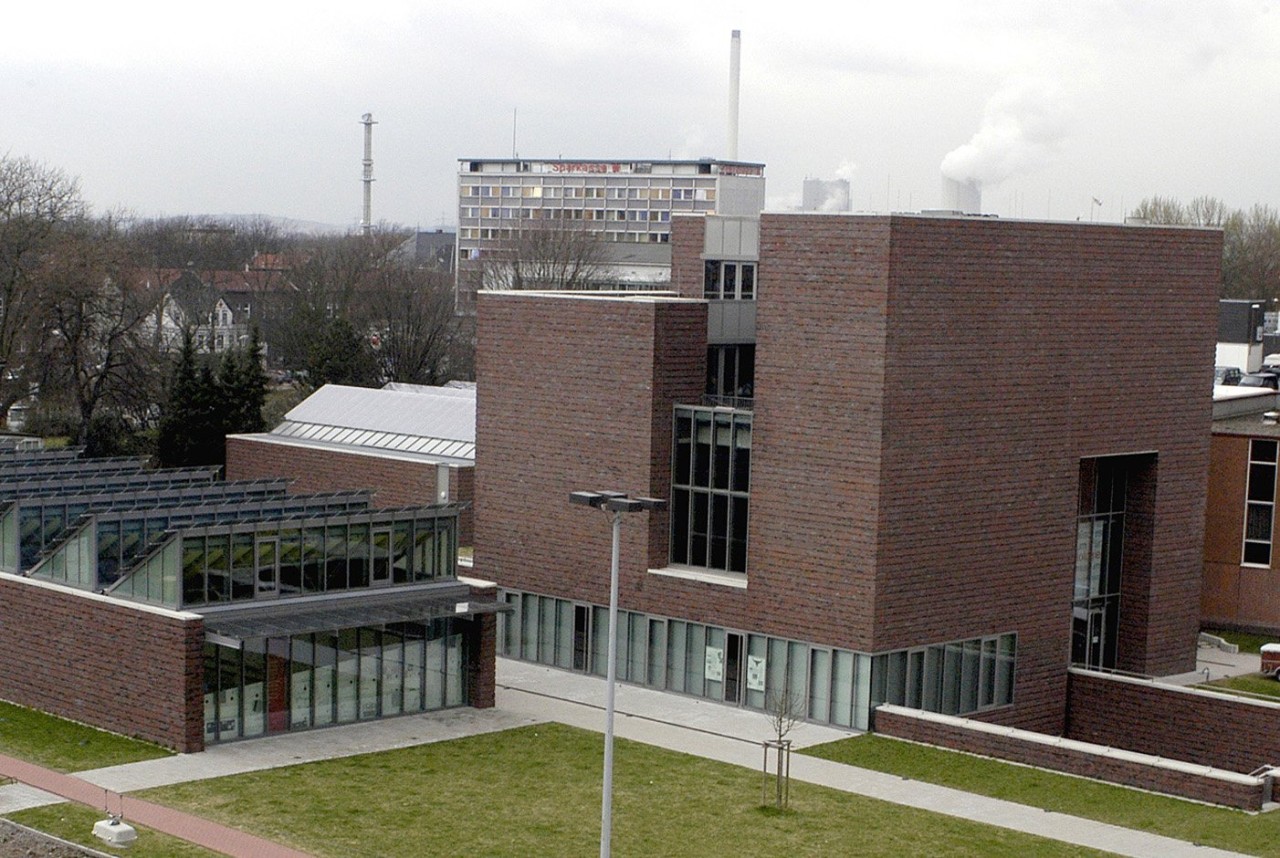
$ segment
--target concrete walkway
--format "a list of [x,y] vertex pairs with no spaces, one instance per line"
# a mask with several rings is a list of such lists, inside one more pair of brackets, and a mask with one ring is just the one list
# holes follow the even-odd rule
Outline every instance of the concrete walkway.
[[[95,791],[88,804],[102,808],[103,789],[118,794],[146,788],[457,738],[552,720],[602,733],[604,686],[602,679],[499,658],[497,708],[488,710],[452,710],[216,745],[201,754],[182,755],[77,773],[74,777]],[[1206,858],[1236,854],[1181,841],[796,754],[792,759],[793,779],[1122,855],[1170,858]],[[760,742],[771,734],[767,717],[757,712],[627,685],[618,685],[615,730],[619,737],[759,770],[762,752]],[[56,795],[19,784],[0,787],[0,814],[59,801]],[[799,748],[850,736],[852,732],[802,722],[788,735]],[[153,825],[134,813],[143,803],[124,795],[126,820]],[[290,853],[228,851],[229,840],[218,840],[209,847],[227,854],[262,856]],[[153,826],[192,840],[186,832]]]

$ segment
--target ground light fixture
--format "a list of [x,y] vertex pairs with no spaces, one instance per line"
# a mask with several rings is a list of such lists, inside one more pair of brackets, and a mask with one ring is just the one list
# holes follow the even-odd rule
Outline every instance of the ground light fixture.
[[615,491],[577,491],[570,493],[569,499],[571,504],[601,509],[610,517],[612,530],[606,692],[606,719],[602,799],[600,853],[601,858],[609,858],[611,850],[612,794],[613,770],[613,746],[617,644],[618,584],[621,524],[624,514],[665,509],[666,500],[648,497],[631,497],[627,493]]

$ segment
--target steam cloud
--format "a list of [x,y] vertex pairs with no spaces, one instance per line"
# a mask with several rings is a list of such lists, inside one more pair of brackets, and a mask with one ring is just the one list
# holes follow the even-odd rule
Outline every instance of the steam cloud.
[[946,155],[940,165],[943,176],[958,182],[986,185],[996,184],[1014,175],[1042,167],[1052,160],[1068,126],[1064,97],[1055,83],[1041,79],[1018,79],[1010,81],[989,99],[984,109],[982,125],[969,141]]

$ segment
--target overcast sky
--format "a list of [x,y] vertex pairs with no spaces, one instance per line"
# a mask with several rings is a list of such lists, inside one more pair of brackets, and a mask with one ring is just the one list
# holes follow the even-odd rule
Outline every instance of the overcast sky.
[[726,155],[729,36],[742,30],[740,160],[765,162],[770,209],[795,206],[805,177],[850,178],[855,210],[915,210],[940,206],[940,170],[983,180],[983,210],[1008,217],[1118,220],[1144,197],[1215,195],[1232,207],[1280,203],[1280,8],[1253,0],[1001,0],[833,4],[570,0],[513,2],[357,0],[350,2],[87,3],[49,0],[6,7],[0,62],[0,154],[28,156],[79,177],[84,196],[99,213],[120,208],[141,215],[258,213],[355,227],[361,216],[362,113],[375,116],[373,219],[426,228],[455,224],[457,158],[509,156],[514,148],[523,157],[651,159]]

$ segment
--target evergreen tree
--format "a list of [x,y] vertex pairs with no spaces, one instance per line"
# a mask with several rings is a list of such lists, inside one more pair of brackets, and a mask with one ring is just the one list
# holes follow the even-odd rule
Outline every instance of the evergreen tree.
[[184,331],[180,351],[168,388],[158,429],[157,454],[162,467],[175,467],[189,464],[193,457],[193,450],[191,430],[195,419],[194,408],[197,397],[198,379],[194,338],[190,331]]

